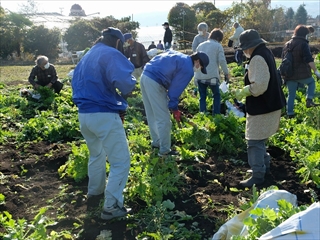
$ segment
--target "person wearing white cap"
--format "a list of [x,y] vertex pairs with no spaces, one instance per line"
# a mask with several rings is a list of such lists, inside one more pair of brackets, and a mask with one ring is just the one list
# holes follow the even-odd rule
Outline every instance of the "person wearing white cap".
[[243,27],[237,22],[236,21],[233,25],[233,26],[235,29],[234,34],[228,39],[232,41],[233,48],[235,49],[235,60],[238,64],[240,66],[242,64],[243,60],[243,53],[241,49],[238,49],[240,41],[239,43],[239,39],[240,35],[244,30]]
[[[125,132],[120,114],[124,112],[128,105],[124,97],[132,92],[135,87],[136,80],[132,75],[134,68],[133,64],[124,56],[123,51],[124,38],[122,32],[116,28],[110,27],[102,31],[102,36],[97,40],[93,46],[83,57],[74,70],[73,78],[71,83],[72,87],[72,98],[78,109],[79,114],[80,130],[86,141],[90,154],[88,164],[88,175],[89,179],[88,186],[88,208],[92,208],[95,203],[98,208],[100,199],[104,197],[103,211],[101,213],[101,218],[105,220],[109,220],[113,218],[125,216],[128,212],[124,205],[123,191],[128,178],[130,166],[130,156],[129,149]],[[110,171],[108,175],[108,180],[106,185],[106,156],[110,166]]]
[[243,51],[246,57],[249,59],[247,71],[244,78],[244,88],[235,90],[235,97],[239,102],[245,97],[246,111],[246,122],[245,137],[247,141],[247,148],[248,162],[252,171],[252,176],[246,180],[240,181],[240,185],[244,187],[251,187],[254,185],[260,185],[264,183],[265,174],[270,172],[270,156],[266,149],[266,142],[268,138],[277,132],[279,128],[281,113],[281,109],[284,108],[286,103],[284,94],[281,87],[281,80],[277,70],[275,60],[271,50],[266,47],[266,41],[259,37],[259,33],[252,28],[241,33],[239,46]]
[[133,73],[133,76],[138,80],[140,77],[142,72],[145,65],[150,59],[148,56],[145,48],[144,45],[134,40],[132,34],[130,33],[125,33],[124,36],[125,43],[124,44],[125,49],[124,52],[125,56],[132,62],[135,67],[135,69]]
[[193,52],[196,52],[196,50],[200,43],[204,42],[204,41],[208,40],[209,35],[208,30],[208,25],[204,22],[200,22],[197,27],[198,33],[194,38],[192,44],[192,48]]

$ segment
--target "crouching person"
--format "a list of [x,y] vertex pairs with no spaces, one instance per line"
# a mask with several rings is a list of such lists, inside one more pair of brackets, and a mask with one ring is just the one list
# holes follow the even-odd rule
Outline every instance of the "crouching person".
[[29,76],[28,80],[32,86],[36,89],[40,86],[45,86],[54,89],[55,93],[59,93],[61,90],[63,86],[63,84],[58,80],[58,76],[55,69],[54,65],[50,64],[49,61],[48,57],[47,57],[43,55],[39,55],[35,61],[36,65],[32,68],[32,70]]

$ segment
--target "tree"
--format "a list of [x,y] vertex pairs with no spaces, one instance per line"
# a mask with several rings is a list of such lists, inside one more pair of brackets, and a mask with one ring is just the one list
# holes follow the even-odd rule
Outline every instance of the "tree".
[[20,9],[19,13],[29,15],[33,15],[37,14],[38,10],[38,4],[33,0],[27,0],[27,3],[26,4],[22,4],[20,5]]
[[299,6],[295,15],[294,16],[294,20],[295,26],[299,24],[306,24],[307,20],[307,14],[308,16],[306,9],[304,7],[305,5],[303,4]]
[[101,36],[101,31],[108,27],[115,27],[121,29],[122,33],[131,32],[133,36],[137,36],[137,32],[135,30],[139,27],[139,23],[131,21],[130,17],[123,18],[119,20],[116,19],[112,16],[108,16],[103,18],[93,18],[92,20],[76,19],[69,27],[64,35],[64,39],[68,44],[68,49],[71,51],[81,50],[92,46],[95,41]]
[[206,22],[206,16],[212,11],[214,11],[218,9],[210,2],[201,2],[199,3],[194,4],[191,6],[195,11],[196,13],[197,23],[204,22]]
[[196,22],[195,10],[188,5],[184,3],[179,2],[169,11],[168,18],[170,24],[173,28],[173,33],[179,41],[179,43],[183,43],[185,49],[187,42],[191,43],[192,42],[195,35],[195,34],[192,33],[195,32],[197,21]]
[[94,26],[94,24],[90,21],[82,19],[78,19],[70,25],[70,26],[66,31],[64,36],[64,40],[68,43],[68,49],[69,51],[73,51],[82,50],[88,47],[91,47],[95,40],[100,36],[101,36],[101,30]]
[[0,40],[1,38],[0,45],[0,56],[1,58],[5,58],[14,51],[14,45],[13,45],[11,40],[13,39],[13,32],[7,27],[8,25],[8,19],[6,15],[6,13],[2,7],[0,5]]
[[30,29],[28,31],[24,40],[23,44],[24,48],[24,52],[28,52],[34,54],[35,56],[40,55],[46,55],[49,59],[54,59],[58,57],[59,49],[58,45],[60,41],[60,29],[56,28],[50,29],[46,28],[42,25],[38,26],[34,26]]
[[226,11],[223,12],[218,9],[217,10],[213,10],[206,16],[205,21],[208,25],[211,30],[214,28],[219,28],[223,29],[226,24],[230,21],[232,16]]
[[295,15],[294,11],[291,7],[287,9],[285,17],[286,17],[287,24],[287,28],[289,29],[293,29],[294,21],[294,15]]
[[24,34],[28,26],[29,28],[33,24],[31,21],[21,14],[13,13],[15,12],[6,13],[2,7],[0,7],[0,14],[1,18],[0,25],[0,37],[1,39],[0,44],[1,48],[0,53],[1,57],[6,57],[10,54],[15,51],[19,58],[21,53],[21,46],[24,36]]

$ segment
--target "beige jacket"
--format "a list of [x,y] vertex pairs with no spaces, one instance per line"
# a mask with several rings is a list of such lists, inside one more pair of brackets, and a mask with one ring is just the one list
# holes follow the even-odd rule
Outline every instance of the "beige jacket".
[[[248,140],[260,140],[268,138],[278,131],[279,127],[281,114],[281,109],[273,112],[265,114],[257,115],[250,115],[247,113],[246,121],[246,125],[245,138]],[[270,75],[267,64],[263,57],[257,55],[252,58],[248,67],[249,81],[251,82],[250,87],[250,91],[252,94],[252,96],[258,96],[264,93],[267,89],[270,77]]]

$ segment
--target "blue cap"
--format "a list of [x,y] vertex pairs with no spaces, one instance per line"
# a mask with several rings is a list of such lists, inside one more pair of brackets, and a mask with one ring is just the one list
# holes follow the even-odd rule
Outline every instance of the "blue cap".
[[118,28],[108,27],[108,28],[102,31],[102,36],[108,35],[112,35],[119,39],[121,39],[119,40],[123,43],[125,42],[124,37],[122,33]]
[[208,66],[209,62],[209,58],[206,53],[205,53],[201,51],[197,52],[197,54],[200,60],[200,65],[202,66],[201,71],[203,74],[207,74],[206,67]]
[[127,40],[132,38],[132,34],[130,33],[125,33],[124,36],[124,41],[128,41]]

